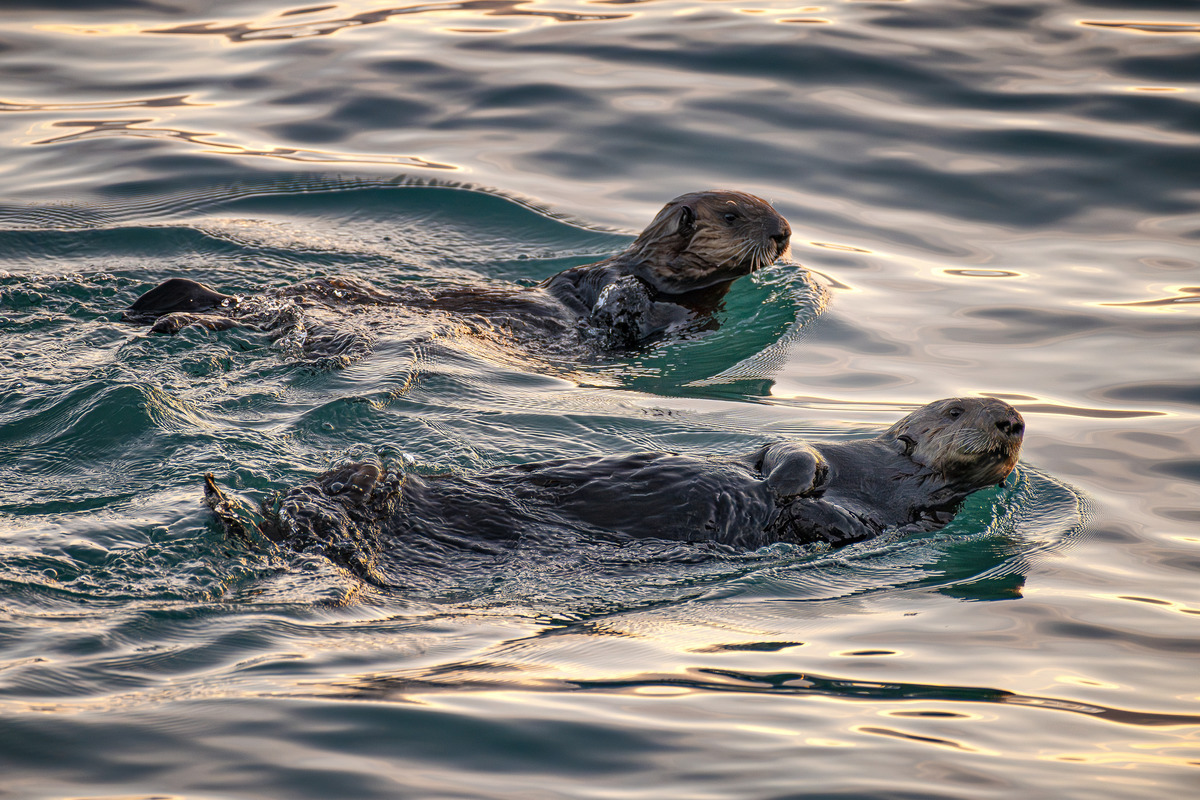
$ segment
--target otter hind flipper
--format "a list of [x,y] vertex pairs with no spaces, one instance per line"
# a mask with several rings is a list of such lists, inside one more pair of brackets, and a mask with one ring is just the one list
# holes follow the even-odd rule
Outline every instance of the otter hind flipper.
[[256,548],[275,540],[271,533],[273,528],[269,523],[259,524],[247,521],[254,515],[247,505],[237,497],[232,498],[225,494],[217,484],[211,472],[204,475],[204,501],[214,513],[227,535],[237,538],[245,545]]
[[224,294],[194,280],[183,278],[171,278],[143,294],[125,311],[124,318],[131,322],[146,322],[176,312],[203,312],[232,305],[235,301],[234,296]]

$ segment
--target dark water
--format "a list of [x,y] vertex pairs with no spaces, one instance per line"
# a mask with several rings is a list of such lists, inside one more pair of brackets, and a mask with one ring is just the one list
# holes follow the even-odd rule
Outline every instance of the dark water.
[[[1193,2],[840,2],[804,7],[776,3],[473,0],[405,6],[376,0],[292,7],[264,2],[17,2],[0,11],[0,748],[0,796],[30,798],[1185,798],[1200,786],[1200,187],[1200,11]],[[952,527],[928,536],[877,541],[822,555],[782,547],[698,559],[652,543],[621,549],[594,541],[415,568],[411,593],[369,591],[321,559],[256,550],[225,539],[198,500],[204,471],[254,499],[348,459],[375,456],[430,471],[650,448],[721,456],[779,437],[841,438],[871,435],[916,405],[954,394],[996,394],[1020,407],[1029,429],[1016,480],[973,497]],[[718,331],[594,365],[540,357],[424,319],[398,316],[360,330],[370,351],[342,366],[305,358],[301,340],[239,330],[155,338],[121,322],[119,310],[160,279],[183,273],[234,293],[346,272],[375,282],[532,281],[616,251],[673,195],[719,185],[768,196],[794,225],[793,260],[735,285]]]

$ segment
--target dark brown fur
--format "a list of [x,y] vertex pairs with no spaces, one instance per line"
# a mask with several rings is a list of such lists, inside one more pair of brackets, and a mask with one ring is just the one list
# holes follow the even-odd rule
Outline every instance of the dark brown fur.
[[[521,337],[558,343],[574,338],[608,350],[632,347],[708,315],[717,308],[733,280],[769,265],[786,251],[791,231],[787,222],[764,200],[735,190],[688,193],[669,202],[626,250],[603,261],[566,270],[533,287],[401,287],[389,292],[352,277],[313,279],[269,294],[307,309],[341,309],[358,306],[404,306],[443,311],[481,320]],[[126,312],[128,322],[153,322],[152,331],[171,334],[192,325],[218,330],[240,325],[275,330],[295,320],[273,308],[265,314],[262,303],[221,293],[194,281],[175,277],[142,295]]]
[[[622,540],[650,538],[713,543],[751,549],[775,542],[844,544],[869,539],[889,530],[911,532],[935,530],[949,523],[962,500],[974,491],[1002,482],[1016,464],[1025,426],[1019,413],[1003,401],[987,398],[951,398],[917,409],[876,438],[832,443],[778,442],[736,459],[717,460],[660,452],[564,459],[513,466],[475,475],[422,477],[385,469],[374,463],[348,464],[287,492],[260,530],[270,539],[301,550],[315,548],[373,584],[402,583],[405,558],[428,546],[500,553],[517,538],[565,539],[578,533]],[[246,526],[230,509],[230,502],[210,480],[206,493],[210,505],[232,533],[246,539]],[[397,566],[380,571],[385,562]]]

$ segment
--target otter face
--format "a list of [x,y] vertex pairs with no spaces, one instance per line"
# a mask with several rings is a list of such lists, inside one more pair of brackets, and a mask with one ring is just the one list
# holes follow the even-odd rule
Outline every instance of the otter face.
[[896,442],[913,462],[929,468],[954,483],[975,489],[1002,482],[1015,466],[1023,438],[1024,422],[1020,414],[1009,404],[995,398],[951,398],[933,402],[913,412],[892,426],[883,436]]
[[682,195],[666,205],[629,249],[638,260],[642,276],[654,283],[659,290],[669,293],[681,293],[731,281],[774,263],[788,248],[791,233],[790,224],[764,200],[749,194],[733,191],[707,191]]

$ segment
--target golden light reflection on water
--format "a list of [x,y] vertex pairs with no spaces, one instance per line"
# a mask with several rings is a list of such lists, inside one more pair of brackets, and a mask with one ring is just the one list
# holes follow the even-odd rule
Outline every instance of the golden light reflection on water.
[[841,740],[822,738],[808,738],[803,741],[807,745],[817,747],[850,748],[858,747],[859,745]]
[[1025,414],[1039,413],[1101,419],[1126,419],[1142,417],[1156,417],[1173,416],[1172,412],[1132,409],[1112,409],[1088,407],[1078,405],[1047,403],[1033,403],[1026,405],[1019,405],[1018,409]]
[[38,24],[31,26],[35,30],[69,35],[90,36],[123,36],[141,34],[142,26],[135,23],[117,24],[87,26],[63,24]]
[[753,724],[739,724],[732,727],[736,730],[747,733],[755,733],[770,736],[777,736],[790,738],[797,735],[797,731],[791,729]]
[[1094,304],[1098,306],[1130,308],[1159,312],[1171,312],[1183,310],[1188,306],[1200,304],[1200,286],[1180,286],[1167,288],[1166,291],[1175,293],[1173,295],[1146,300],[1125,302],[1108,302]]
[[[1078,763],[1093,766],[1103,766],[1130,769],[1149,766],[1200,767],[1200,745],[1177,745],[1177,747],[1187,747],[1196,751],[1194,755],[1177,757],[1164,755],[1146,754],[1124,751],[1114,748],[1146,746],[1126,743],[1111,743],[1105,746],[1115,749],[1099,753],[1064,753],[1036,756],[1042,760],[1048,760]],[[1155,747],[1164,747],[1156,744]]]
[[850,245],[817,241],[811,241],[811,245],[826,249],[865,254],[872,254],[873,251]]
[[201,408],[193,402],[165,391],[156,386],[147,385],[140,388],[144,398],[142,406],[149,419],[156,425],[165,429],[196,430],[216,430],[218,426],[208,419]]
[[173,107],[182,106],[209,106],[214,104],[191,102],[188,95],[173,95],[173,96],[75,103],[28,103],[0,101],[0,112],[33,112],[90,110],[105,109]]
[[[628,13],[587,13],[535,8],[529,0],[465,0],[464,2],[432,3],[356,11],[342,6],[322,6],[311,10],[303,9],[282,13],[267,19],[222,22],[216,21],[191,23],[164,28],[145,28],[141,33],[171,35],[211,35],[222,36],[235,43],[271,40],[309,38],[334,34],[344,30],[393,21],[399,18],[432,17],[436,20],[460,16],[489,17],[508,17],[550,22],[592,22],[624,19],[633,15]],[[315,20],[293,21],[294,16],[322,13],[334,9],[341,11],[342,15]],[[513,26],[481,29],[464,29],[469,32],[505,32]]]
[[1147,86],[1130,86],[1125,87],[1128,91],[1145,92],[1170,93],[1189,93],[1191,90],[1181,87]]
[[167,127],[141,127],[159,120],[146,118],[129,120],[73,120],[50,123],[49,128],[78,128],[77,132],[37,140],[29,143],[33,145],[61,144],[65,142],[115,136],[180,140],[205,148],[205,152],[229,155],[266,157],[293,161],[315,163],[357,163],[398,165],[457,172],[462,167],[410,155],[364,154],[265,145],[257,146],[214,141],[209,138],[223,135],[211,132],[199,132]]
[[1200,615],[1200,607],[1194,607],[1166,599],[1120,594],[1108,594],[1099,593],[1090,595],[1096,599],[1115,600],[1125,602],[1134,602],[1154,606],[1170,612],[1188,615]]
[[1006,270],[970,269],[943,269],[943,274],[956,277],[979,278],[1026,278],[1031,277],[1025,273]]
[[1088,688],[1096,688],[1112,690],[1117,690],[1123,688],[1118,684],[1102,681],[1092,678],[1085,678],[1075,675],[1057,675],[1054,680],[1059,683],[1078,686]]
[[644,687],[638,687],[631,692],[637,695],[654,697],[655,696],[674,696],[691,694],[693,691],[685,687],[659,686],[648,686]]
[[1109,29],[1125,33],[1159,35],[1163,34],[1174,35],[1200,35],[1200,24],[1167,22],[1106,21],[1088,20],[1078,20],[1077,24],[1082,26]]

